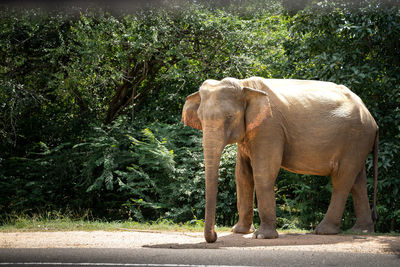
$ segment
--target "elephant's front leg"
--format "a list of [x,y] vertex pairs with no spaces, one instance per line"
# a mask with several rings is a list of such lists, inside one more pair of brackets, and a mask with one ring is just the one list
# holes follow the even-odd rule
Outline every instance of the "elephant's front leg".
[[254,232],[253,219],[254,195],[254,182],[251,168],[249,158],[242,154],[239,149],[237,156],[235,174],[236,178],[237,198],[237,206],[239,215],[239,219],[237,224],[232,228],[232,232],[245,234]]
[[260,239],[266,239],[277,238],[278,234],[276,230],[276,204],[274,190],[274,184],[275,178],[271,177],[266,178],[265,176],[261,177],[256,176],[255,181],[257,201],[260,219],[261,222],[258,230],[254,233],[253,238]]
[[[266,239],[277,238],[278,234],[276,230],[276,203],[275,198],[274,187],[275,181],[279,171],[281,162],[278,156],[275,158],[270,158],[266,161],[263,160],[258,163],[253,164],[254,166],[254,177],[257,200],[258,209],[261,223],[258,230],[254,233],[253,238],[260,239]],[[279,155],[278,153],[274,155]]]

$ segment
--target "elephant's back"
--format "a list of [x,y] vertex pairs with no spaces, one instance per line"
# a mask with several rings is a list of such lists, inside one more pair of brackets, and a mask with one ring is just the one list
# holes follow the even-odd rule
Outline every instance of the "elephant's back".
[[310,117],[321,117],[327,116],[333,120],[354,120],[364,121],[373,119],[370,113],[361,99],[354,93],[344,85],[338,85],[331,82],[303,80],[279,79],[264,79],[264,83],[268,88],[270,97],[276,99],[271,99],[274,104],[284,111],[296,113],[300,116],[303,115],[308,119]]
[[271,105],[275,111],[278,111],[294,123],[299,122],[305,125],[310,123],[314,125],[322,124],[324,128],[328,123],[330,127],[336,127],[335,123],[343,127],[343,123],[347,122],[354,127],[369,127],[376,131],[377,126],[372,116],[361,99],[346,86],[324,81],[288,79],[266,79],[258,77],[253,77],[242,81],[247,85],[267,92],[270,99]]
[[281,105],[289,109],[302,109],[309,110],[318,109],[320,105],[333,108],[346,102],[353,102],[350,100],[354,95],[349,89],[344,86],[340,86],[334,83],[321,81],[309,80],[283,79],[266,79],[258,77],[253,77],[242,81],[244,81],[245,86],[255,87],[254,88],[265,91],[270,95],[271,100],[277,102],[271,104]]
[[331,109],[333,110],[339,107],[351,109],[358,104],[362,103],[357,96],[353,93],[347,87],[330,82],[302,80],[280,79],[265,79],[264,82],[271,97],[275,96],[280,103],[275,103],[281,105],[289,109],[303,109],[307,111],[320,111],[321,107],[325,110]]

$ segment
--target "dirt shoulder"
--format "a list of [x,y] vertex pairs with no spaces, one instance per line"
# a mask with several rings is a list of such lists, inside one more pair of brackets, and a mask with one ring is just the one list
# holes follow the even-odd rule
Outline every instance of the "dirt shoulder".
[[228,232],[221,232],[216,243],[212,244],[207,244],[204,240],[202,233],[192,232],[131,231],[120,231],[116,232],[98,231],[75,231],[63,232],[59,231],[57,232],[0,232],[0,248],[162,248],[185,249],[229,249],[252,250],[285,250],[308,251],[341,252],[369,253],[382,254],[395,254],[400,255],[400,236],[376,236],[354,235],[341,235],[325,236],[309,234],[280,234],[279,239],[267,240],[253,240],[250,235],[233,234]]

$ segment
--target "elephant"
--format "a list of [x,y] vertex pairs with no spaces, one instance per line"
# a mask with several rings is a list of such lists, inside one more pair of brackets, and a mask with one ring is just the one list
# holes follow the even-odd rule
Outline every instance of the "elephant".
[[[285,79],[267,79],[259,77],[240,79],[227,77],[221,80],[205,80],[197,92],[187,96],[182,112],[182,121],[185,125],[201,130],[203,134],[203,148],[205,167],[206,194],[204,237],[208,243],[216,242],[215,221],[219,165],[223,149],[226,145],[236,143],[238,148],[235,171],[237,196],[238,222],[231,230],[235,233],[253,233],[253,238],[260,239],[277,238],[276,223],[276,206],[274,186],[280,168],[296,173],[331,177],[332,191],[329,207],[323,219],[315,229],[314,234],[336,234],[340,232],[340,223],[350,192],[354,201],[356,221],[351,231],[358,232],[373,232],[376,215],[376,206],[378,147],[378,127],[374,119],[361,99],[345,86],[325,81]],[[366,184],[366,157],[373,151],[374,189],[373,206],[370,210]],[[259,228],[254,232],[253,218],[254,199],[256,195],[260,221]]]

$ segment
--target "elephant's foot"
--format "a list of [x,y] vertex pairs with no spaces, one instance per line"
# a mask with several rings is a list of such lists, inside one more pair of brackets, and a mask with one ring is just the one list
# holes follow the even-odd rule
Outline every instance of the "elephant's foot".
[[242,234],[246,234],[253,233],[255,230],[254,226],[252,223],[250,226],[242,224],[239,223],[239,222],[230,230],[234,233]]
[[216,242],[217,238],[217,233],[214,231],[206,231],[204,232],[204,236],[205,238],[207,243],[212,243]]
[[329,235],[338,234],[340,231],[340,226],[330,223],[328,223],[323,220],[316,228],[314,231],[314,234],[323,235]]
[[278,238],[279,235],[278,234],[275,228],[276,227],[264,226],[260,225],[260,228],[256,231],[255,231],[253,235],[253,239],[273,239]]
[[363,224],[359,223],[356,222],[354,226],[350,229],[349,228],[349,232],[354,233],[373,233],[374,231],[374,223],[370,222],[372,223]]

